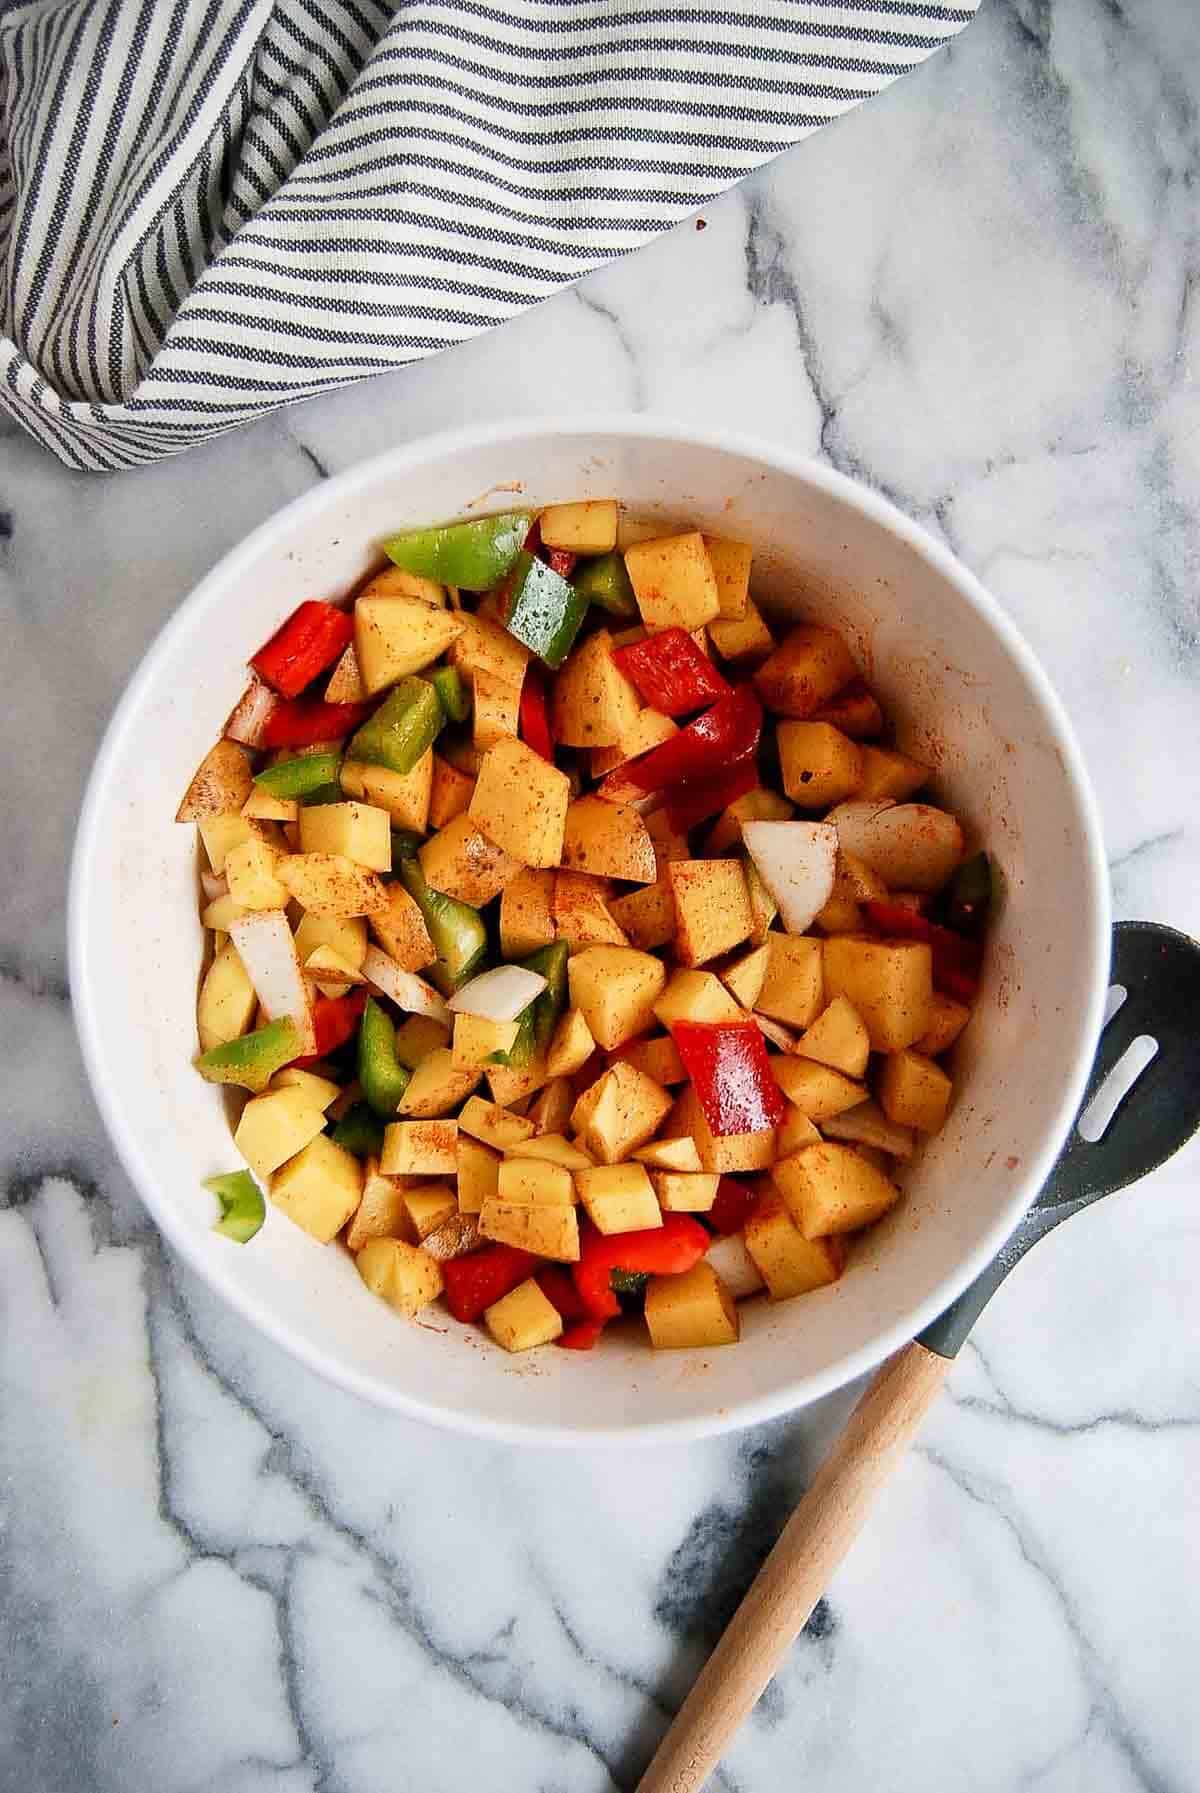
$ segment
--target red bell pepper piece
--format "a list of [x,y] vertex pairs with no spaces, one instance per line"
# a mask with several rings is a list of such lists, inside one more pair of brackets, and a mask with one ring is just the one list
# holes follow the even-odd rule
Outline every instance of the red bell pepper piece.
[[660,1228],[605,1235],[590,1229],[582,1238],[580,1260],[571,1267],[575,1285],[588,1314],[601,1321],[618,1316],[621,1307],[609,1283],[613,1269],[657,1275],[681,1274],[691,1269],[706,1252],[710,1237],[705,1228],[687,1214],[667,1213]]
[[353,615],[325,602],[305,601],[249,662],[257,673],[286,698],[295,698],[327,667],[337,660],[354,636]]
[[542,1292],[568,1324],[586,1318],[587,1311],[569,1273],[558,1265],[548,1265],[537,1271],[535,1279]]
[[453,1316],[462,1321],[477,1321],[486,1309],[526,1280],[538,1261],[533,1254],[505,1244],[495,1244],[483,1250],[443,1263],[442,1270],[447,1304]]
[[709,778],[754,755],[762,728],[762,708],[755,691],[748,685],[733,691],[657,747],[621,768],[623,775],[648,793],[691,780]]
[[634,684],[646,704],[671,717],[681,716],[702,708],[728,694],[730,687],[705,653],[701,650],[688,632],[680,627],[670,627],[642,641],[614,650],[613,658],[627,678]]
[[560,1347],[571,1350],[584,1351],[593,1349],[605,1327],[605,1320],[597,1318],[589,1318],[574,1323],[565,1330],[555,1342]]
[[756,786],[758,782],[758,770],[754,758],[749,758],[710,779],[689,781],[673,788],[666,793],[666,809],[671,828],[680,833],[686,833],[700,822],[717,814]]
[[292,1061],[297,1069],[316,1063],[350,1039],[354,1033],[365,1008],[367,993],[361,989],[339,997],[316,996],[313,1005],[313,1021],[316,1044],[315,1052]]
[[680,1021],[671,1030],[679,1055],[694,1087],[710,1129],[719,1136],[765,1132],[780,1124],[786,1112],[786,1101],[772,1073],[763,1034],[754,1022],[704,1023]]
[[372,706],[368,704],[330,704],[320,699],[310,698],[281,702],[267,718],[262,730],[261,743],[265,748],[302,747],[339,739],[357,729],[371,712]]
[[979,973],[982,961],[982,947],[979,941],[967,938],[946,927],[934,923],[907,905],[880,901],[867,901],[864,905],[866,916],[874,930],[883,935],[927,942],[931,947],[932,973],[935,988],[961,1002],[970,1003],[978,993]]
[[578,557],[574,552],[567,550],[555,548],[544,550],[546,561],[550,568],[564,578],[569,579],[573,573],[577,563]]
[[526,668],[521,688],[519,704],[519,731],[522,740],[543,758],[553,763],[554,757],[553,741],[550,729],[544,681],[540,670],[531,662]]
[[730,1176],[722,1176],[712,1205],[705,1215],[705,1219],[714,1230],[723,1236],[739,1232],[743,1227],[759,1198],[756,1190]]

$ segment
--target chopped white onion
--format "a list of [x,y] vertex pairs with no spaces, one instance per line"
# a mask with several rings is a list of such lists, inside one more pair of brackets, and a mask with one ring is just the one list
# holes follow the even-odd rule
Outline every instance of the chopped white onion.
[[799,821],[754,821],[743,824],[743,841],[779,910],[787,931],[796,935],[805,932],[832,895],[838,844],[838,830],[828,824]]
[[450,998],[449,1007],[451,1011],[500,1023],[515,1020],[547,986],[547,979],[540,974],[516,965],[503,965],[484,972],[469,981]]
[[262,737],[266,722],[279,702],[277,694],[253,672],[251,682],[226,722],[223,733],[225,737],[250,747],[262,746]]
[[755,1011],[751,1017],[765,1037],[785,1053],[793,1053],[799,1036],[792,1030],[769,1018]]
[[270,1021],[287,1016],[295,1023],[301,1038],[301,1056],[314,1053],[316,1045],[309,987],[303,977],[293,935],[284,910],[250,911],[229,923],[230,937],[250,979],[262,1008]]
[[736,1301],[756,1293],[764,1287],[764,1281],[740,1234],[731,1234],[714,1240],[707,1250],[707,1260]]
[[361,968],[364,975],[370,983],[407,1013],[424,1015],[448,1026],[450,1022],[450,1013],[442,996],[423,979],[399,966],[389,955],[374,945],[368,947]]
[[227,879],[224,874],[217,874],[205,869],[200,872],[201,887],[206,900],[211,903],[219,898],[229,894]]
[[872,1146],[895,1157],[909,1158],[914,1152],[914,1137],[911,1129],[891,1122],[873,1100],[869,1099],[835,1116],[820,1121],[820,1131],[828,1137],[847,1142]]

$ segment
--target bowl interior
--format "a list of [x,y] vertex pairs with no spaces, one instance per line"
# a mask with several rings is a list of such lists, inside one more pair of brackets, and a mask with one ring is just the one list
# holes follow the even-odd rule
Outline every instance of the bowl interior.
[[[1061,713],[1026,650],[965,572],[888,506],[820,468],[646,424],[556,428],[532,425],[437,441],[369,463],[290,506],[223,562],[172,620],[137,674],[111,726],[84,809],[72,891],[72,980],[86,1056],[106,1118],[127,1167],[171,1243],[248,1316],[312,1365],[371,1398],[450,1424],[545,1441],[607,1435],[682,1436],[756,1419],[812,1398],[877,1362],[948,1302],[995,1251],[1039,1187],[1074,1112],[1093,1047],[1109,946],[1104,879],[1091,805]],[[904,1203],[858,1246],[839,1286],[774,1308],[758,1300],[744,1307],[741,1346],[707,1353],[651,1353],[638,1338],[616,1339],[589,1357],[547,1350],[512,1359],[435,1309],[421,1326],[403,1322],[365,1291],[344,1251],[318,1246],[274,1210],[251,1249],[217,1238],[201,1178],[237,1165],[222,1098],[191,1070],[200,953],[194,832],[171,822],[182,789],[243,688],[245,659],[302,598],[340,596],[379,557],[374,543],[396,528],[508,506],[616,493],[643,527],[693,524],[754,542],[757,587],[773,615],[827,621],[845,630],[908,749],[937,768],[938,789],[1000,863],[1006,892],[978,1010],[958,1050],[958,1096],[947,1128],[908,1170]]]

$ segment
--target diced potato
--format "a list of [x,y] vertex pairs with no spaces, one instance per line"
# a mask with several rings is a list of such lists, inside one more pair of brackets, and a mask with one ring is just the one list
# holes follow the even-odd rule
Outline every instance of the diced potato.
[[[348,798],[360,800],[386,815],[391,825],[423,834],[429,823],[435,757],[429,748],[408,774],[401,774],[382,766],[346,760],[341,767],[340,780],[343,791]],[[390,856],[387,864],[375,864],[350,851],[349,856],[380,870],[390,870]],[[321,815],[325,809],[342,806],[319,805],[302,812],[309,816]],[[301,844],[306,843],[305,824],[301,820]],[[326,845],[321,850],[338,851],[343,849]]]
[[[912,796],[931,779],[930,769],[919,762],[895,750],[865,746],[860,749],[861,775],[855,794],[862,799],[891,798],[901,802]],[[834,796],[830,802],[840,801]]]
[[577,1198],[571,1171],[562,1164],[541,1159],[515,1156],[505,1158],[499,1167],[497,1195],[501,1201],[531,1204],[573,1204]]
[[814,925],[825,934],[854,933],[861,932],[865,923],[860,905],[852,899],[838,896],[835,891],[814,918]]
[[743,1235],[746,1247],[766,1285],[769,1300],[773,1302],[794,1297],[834,1283],[841,1274],[845,1260],[845,1247],[838,1238],[806,1239],[796,1226],[780,1197],[764,1194],[747,1220]]
[[366,983],[365,976],[331,947],[318,947],[309,957],[301,969],[305,978],[315,983],[322,994],[336,996],[344,995],[352,986]]
[[821,1135],[813,1121],[800,1109],[789,1101],[787,1114],[777,1130],[777,1157],[783,1158],[807,1146],[820,1143]]
[[269,1089],[295,1088],[303,1090],[314,1105],[327,1111],[340,1094],[339,1085],[331,1079],[319,1075],[312,1071],[290,1065],[275,1074],[269,1085]]
[[[855,1144],[867,1152],[885,1154],[889,1157],[909,1158],[914,1152],[914,1136],[911,1127],[893,1122],[873,1100],[867,1100],[822,1121],[822,1130],[826,1137]],[[879,1168],[886,1168],[886,1161],[881,1161]]]
[[431,1016],[415,1014],[406,1018],[396,1029],[396,1055],[401,1064],[414,1071],[434,1052],[450,1044],[450,1028]]
[[463,1069],[454,1065],[451,1048],[442,1047],[428,1054],[415,1069],[397,1110],[398,1116],[416,1119],[429,1119],[445,1115],[471,1094],[481,1080],[480,1069]]
[[496,1197],[485,1200],[479,1216],[480,1231],[483,1236],[498,1243],[505,1243],[547,1258],[565,1262],[578,1261],[580,1254],[577,1209],[571,1204],[534,1204],[505,1202]]
[[767,935],[768,965],[756,1007],[763,1014],[788,1026],[800,1028],[809,1026],[821,1011],[823,997],[823,972],[822,941],[808,936],[792,936],[772,931]]
[[655,1135],[672,1106],[671,1098],[666,1090],[632,1066],[617,1060],[597,1081],[576,1106],[570,1120],[586,1150],[602,1165],[613,1165],[628,1157]]
[[672,973],[661,995],[654,1004],[654,1015],[663,1026],[669,1028],[681,1021],[702,1022],[735,1022],[747,1020],[746,1013],[715,973],[696,969],[680,969]]
[[205,907],[201,914],[202,926],[217,933],[228,933],[232,922],[245,916],[249,912],[240,904],[236,903],[228,893],[215,899]]
[[570,1007],[562,1017],[556,1029],[547,1052],[547,1074],[553,1078],[571,1076],[585,1064],[597,1047],[584,1016],[578,1008]]
[[231,850],[253,839],[261,840],[281,851],[285,850],[284,839],[275,825],[247,817],[238,813],[218,815],[201,819],[198,828],[212,871],[217,874],[225,872],[227,856]]
[[243,749],[231,740],[221,739],[205,756],[193,777],[176,813],[176,822],[198,822],[238,814],[254,788],[248,760]]
[[817,625],[803,624],[793,629],[755,674],[755,685],[768,709],[785,716],[804,719],[857,675],[858,669],[845,642],[837,632]]
[[540,514],[539,527],[542,542],[546,547],[567,550],[583,555],[594,555],[609,552],[616,546],[618,521],[618,504],[613,498],[559,504],[548,507]]
[[773,1181],[798,1228],[808,1240],[853,1231],[878,1220],[899,1198],[899,1188],[850,1146],[825,1141],[777,1162],[772,1172]]
[[243,910],[284,909],[288,900],[288,893],[275,874],[280,857],[263,840],[253,839],[232,848],[226,856],[225,870],[230,896]]
[[655,1004],[666,984],[666,969],[658,958],[630,947],[600,945],[587,947],[570,958],[568,970],[571,1004],[581,1012],[597,1044],[609,1052],[651,1027]]
[[318,949],[327,947],[348,963],[356,972],[360,972],[368,945],[368,924],[364,919],[331,917],[306,912],[301,917],[295,929],[295,942],[297,954],[302,963],[306,963]]
[[293,1221],[321,1243],[329,1243],[355,1211],[361,1199],[363,1173],[357,1159],[322,1133],[315,1137],[277,1171],[270,1181],[270,1200]]
[[675,626],[690,630],[710,622],[720,615],[720,591],[702,534],[694,531],[636,543],[625,550],[625,563],[644,624],[653,631]]
[[929,944],[915,941],[888,942],[843,935],[827,936],[822,946],[826,998],[845,995],[865,1023],[872,1050],[891,1052],[910,1046],[928,1030],[932,1009],[932,965]]
[[896,804],[887,799],[857,800],[839,805],[825,819],[836,827],[841,847],[863,859],[893,891],[933,892],[942,888],[962,858],[964,834],[956,818],[940,808],[926,804],[908,803]]
[[753,601],[748,599],[744,614],[741,618],[716,620],[708,624],[708,635],[717,653],[723,660],[733,663],[747,663],[764,659],[771,654],[775,646],[774,639]]
[[598,1231],[609,1234],[662,1227],[662,1217],[650,1178],[644,1166],[634,1163],[602,1165],[575,1173],[575,1182],[585,1210]]
[[337,854],[306,853],[292,855],[278,861],[277,876],[291,897],[305,910],[318,916],[337,919],[377,915],[388,908],[387,888],[376,874]]
[[758,1004],[770,961],[770,947],[765,941],[762,946],[753,947],[723,967],[719,973],[721,980],[737,1001],[747,1009],[754,1009]]
[[301,852],[339,854],[372,871],[390,873],[392,865],[390,819],[387,809],[353,801],[315,805],[302,809],[299,822]]
[[523,868],[517,871],[501,892],[499,918],[501,953],[508,960],[523,958],[551,943],[556,937],[554,914],[555,873],[551,870]]
[[742,860],[743,870],[746,880],[752,919],[750,942],[755,946],[763,944],[771,927],[778,915],[778,905],[768,888],[752,858],[747,855]]
[[675,903],[677,926],[675,940],[676,955],[683,965],[696,966],[732,949],[750,936],[754,923],[744,874],[738,860],[709,859],[671,862],[666,869]]
[[603,801],[632,808],[647,818],[663,801],[658,793],[647,794],[636,781],[629,776],[627,768],[621,767],[603,778],[594,794]]
[[381,568],[367,579],[355,594],[356,599],[376,598],[413,597],[438,609],[446,606],[446,588],[439,583],[390,564]]
[[668,862],[680,859],[687,859],[691,856],[687,835],[678,831],[672,827],[668,810],[664,808],[645,814],[646,829],[654,843],[658,868],[661,873]]
[[325,688],[324,697],[327,703],[359,703],[365,700],[367,694],[358,665],[354,643],[350,642],[336,664]]
[[651,1173],[651,1181],[662,1212],[706,1212],[712,1207],[720,1180],[719,1175],[715,1173],[656,1170]]
[[732,539],[706,534],[703,538],[717,587],[720,619],[738,620],[745,616],[749,599],[749,583],[753,552],[751,544]]
[[519,1021],[495,1022],[481,1017],[457,1013],[454,1023],[452,1046],[452,1060],[457,1069],[485,1068],[496,1053],[507,1053],[515,1043],[519,1032]]
[[475,777],[452,765],[440,755],[431,751],[432,759],[432,772],[427,821],[429,827],[439,829],[468,810],[475,785]]
[[931,1000],[929,1025],[926,1032],[915,1043],[915,1049],[928,1057],[936,1057],[949,1050],[969,1021],[971,1012],[967,1006],[934,990]]
[[501,1106],[510,1106],[527,1099],[548,1082],[544,1053],[537,1053],[526,1065],[515,1067],[499,1065],[488,1067],[487,1075],[491,1099]]
[[458,615],[434,607],[416,598],[401,596],[360,597],[355,604],[355,650],[361,678],[368,696],[376,695],[410,674],[417,673],[438,659],[462,631],[463,625]]
[[241,813],[245,818],[284,823],[295,823],[298,818],[300,806],[297,800],[277,797],[255,784],[242,807]]
[[[565,828],[558,842],[562,865],[569,869],[636,882],[652,883],[658,874],[654,846],[640,815],[629,806],[610,803],[597,796],[584,796],[571,803],[565,814]],[[565,775],[559,774],[566,786]]]
[[396,880],[386,887],[386,907],[371,917],[371,929],[382,948],[404,971],[418,972],[438,957],[420,907],[402,884]]
[[634,1152],[633,1158],[653,1169],[684,1173],[699,1173],[702,1167],[695,1141],[690,1137],[676,1137],[656,1140]]
[[443,1289],[443,1278],[437,1262],[420,1247],[395,1238],[376,1238],[368,1242],[358,1253],[355,1260],[359,1273],[367,1287],[403,1315],[412,1318],[438,1296]]
[[724,809],[711,831],[706,844],[707,855],[714,857],[742,844],[743,826],[746,822],[760,820],[789,820],[794,813],[792,804],[773,790],[755,788],[738,798]]
[[910,1048],[890,1054],[883,1066],[878,1087],[879,1100],[885,1114],[896,1124],[935,1134],[944,1125],[952,1092],[951,1079],[931,1058]]
[[623,1046],[616,1056],[661,1085],[668,1086],[686,1081],[686,1073],[671,1035],[660,1035],[647,1039],[636,1039]]
[[382,1175],[376,1158],[369,1158],[365,1161],[361,1199],[347,1229],[346,1244],[351,1253],[358,1253],[370,1239],[384,1237],[403,1237],[407,1229],[407,1211],[404,1201],[407,1186],[402,1182]]
[[785,1096],[813,1121],[821,1121],[863,1101],[867,1094],[865,1087],[824,1064],[798,1057],[780,1057],[772,1060],[772,1071]]
[[569,777],[520,740],[504,739],[491,746],[484,756],[468,813],[471,821],[493,842],[521,864],[541,868],[556,866],[563,854],[564,831],[570,799]]
[[448,650],[447,659],[466,676],[481,671],[519,691],[531,653],[503,628],[482,615],[459,612],[461,632]]
[[739,1336],[739,1319],[735,1301],[710,1263],[703,1259],[683,1274],[651,1277],[646,1289],[645,1315],[652,1346],[657,1349],[708,1348],[737,1343]]
[[513,1114],[496,1104],[473,1095],[464,1106],[457,1120],[460,1130],[498,1151],[505,1151],[519,1145],[533,1135],[535,1125],[525,1117]]
[[569,1171],[589,1168],[593,1162],[592,1158],[579,1146],[561,1134],[544,1134],[535,1136],[510,1149],[505,1156],[546,1162],[562,1167]]
[[515,739],[518,733],[520,688],[479,668],[471,673],[473,699],[472,704],[472,744],[482,754],[505,740]]
[[404,1193],[404,1205],[413,1243],[421,1244],[457,1213],[457,1202],[454,1190],[448,1184],[425,1184],[417,1188],[407,1188]]
[[884,719],[878,703],[860,678],[852,681],[831,700],[814,711],[812,719],[831,723],[856,740],[868,739],[883,733]]
[[633,945],[645,951],[668,944],[673,940],[676,929],[675,900],[669,878],[664,874],[652,883],[612,900],[608,910],[614,921]]
[[418,854],[423,876],[431,888],[477,908],[483,906],[497,896],[519,868],[518,862],[487,838],[466,814],[457,817],[422,846]]
[[487,1329],[496,1342],[509,1352],[515,1353],[550,1343],[562,1335],[564,1327],[562,1316],[545,1295],[535,1279],[530,1278],[486,1309],[483,1317]]
[[241,1037],[251,1026],[258,1003],[254,987],[232,942],[226,942],[217,953],[206,974],[200,990],[197,1009],[198,1034],[201,1050],[205,1052]]
[[527,1118],[533,1121],[538,1136],[560,1136],[567,1127],[574,1100],[569,1079],[563,1077],[552,1078],[534,1099],[527,1111]]
[[864,861],[853,853],[839,847],[836,864],[834,891],[860,902],[888,900],[889,895],[888,888],[883,879]]
[[421,1240],[424,1251],[440,1263],[468,1255],[482,1243],[477,1216],[456,1212]]
[[786,721],[779,724],[777,731],[782,781],[787,794],[801,809],[822,809],[842,801],[860,789],[863,776],[863,751],[852,739],[830,724],[811,721]]
[[612,637],[607,629],[598,629],[572,651],[555,678],[551,701],[553,739],[567,746],[594,747],[617,745],[631,731],[641,706],[635,689],[619,670],[612,656]]
[[630,760],[661,744],[678,732],[678,726],[672,719],[648,706],[639,712],[627,734],[617,744],[593,749],[590,757],[589,768],[592,778],[598,780],[613,772]]
[[714,1135],[708,1125],[693,1086],[688,1084],[675,1104],[663,1131],[671,1135],[689,1135],[695,1140],[703,1171],[724,1174],[735,1174],[768,1169],[776,1159],[776,1131],[723,1136]]
[[458,1122],[446,1119],[391,1122],[385,1129],[380,1168],[384,1175],[431,1176],[456,1175]]
[[477,1214],[481,1211],[484,1201],[497,1195],[500,1158],[497,1153],[466,1132],[461,1122],[456,1141],[458,1206],[463,1213]]
[[852,1078],[861,1079],[866,1071],[870,1048],[869,1038],[865,1024],[845,996],[837,995],[806,1031],[795,1047],[796,1054],[833,1068]]
[[281,1165],[298,1153],[324,1129],[325,1114],[303,1090],[284,1088],[253,1097],[246,1103],[234,1136],[235,1143],[251,1169],[263,1182]]

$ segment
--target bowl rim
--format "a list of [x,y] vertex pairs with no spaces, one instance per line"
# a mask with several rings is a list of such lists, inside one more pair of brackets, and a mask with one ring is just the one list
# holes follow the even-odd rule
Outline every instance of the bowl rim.
[[[117,1157],[161,1233],[188,1266],[260,1332],[326,1380],[369,1403],[445,1429],[493,1441],[538,1446],[635,1446],[680,1443],[730,1432],[796,1411],[864,1375],[911,1340],[961,1293],[998,1253],[1041,1189],[1078,1111],[1097,1046],[1108,979],[1111,923],[1109,891],[1098,806],[1072,726],[1050,680],[1015,624],[971,571],[923,526],[878,492],[819,461],[748,433],[697,428],[671,417],[600,412],[576,416],[534,415],[436,432],[365,459],[304,492],[276,511],[217,562],[166,620],[127,683],[112,713],[92,768],[79,813],[68,884],[68,970],[74,1020],[89,1083]],[[261,1309],[220,1266],[194,1247],[193,1236],[158,1193],[127,1104],[105,1059],[98,993],[89,974],[89,877],[109,800],[112,767],[177,635],[218,602],[248,564],[289,532],[304,511],[351,496],[358,488],[422,462],[536,436],[634,438],[736,454],[825,492],[895,535],[950,583],[1000,639],[1048,720],[1083,826],[1084,924],[1091,932],[1092,958],[1091,995],[1078,1027],[1079,1047],[1054,1115],[1035,1151],[1027,1153],[1009,1199],[979,1243],[933,1291],[890,1327],[824,1369],[759,1395],[690,1418],[604,1426],[524,1423],[497,1419],[482,1409],[445,1408],[338,1361],[311,1339]]]

